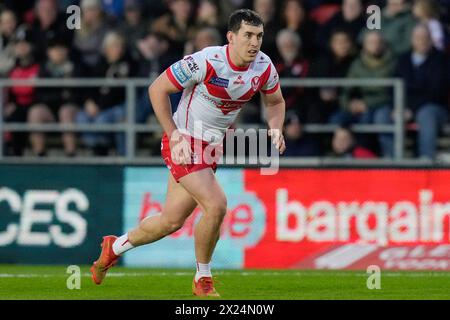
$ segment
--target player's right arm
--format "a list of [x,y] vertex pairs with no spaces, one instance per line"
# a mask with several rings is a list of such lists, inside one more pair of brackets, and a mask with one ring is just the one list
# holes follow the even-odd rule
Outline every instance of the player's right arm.
[[206,70],[206,64],[204,56],[200,51],[194,54],[187,56],[173,64],[154,81],[148,90],[150,99],[156,116],[168,137],[172,156],[175,163],[184,164],[190,163],[191,157],[191,151],[190,144],[184,139],[178,130],[172,116],[172,112],[169,95],[181,91],[189,86],[192,86],[202,81]]

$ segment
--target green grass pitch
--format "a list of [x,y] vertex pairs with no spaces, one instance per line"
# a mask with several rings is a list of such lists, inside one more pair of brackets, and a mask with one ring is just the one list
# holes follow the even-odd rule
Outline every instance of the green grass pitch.
[[[272,270],[213,270],[217,290],[222,295],[221,299],[297,299],[450,299],[450,272],[381,272],[381,289],[368,290],[366,284],[368,275],[364,271]],[[34,266],[0,265],[0,299],[134,299],[160,300],[171,299],[198,299],[191,294],[191,282],[195,271],[184,269],[159,269],[115,267],[111,269],[104,283],[98,287],[91,280],[88,266],[81,266],[81,289],[68,290],[66,283],[69,275],[65,266]]]

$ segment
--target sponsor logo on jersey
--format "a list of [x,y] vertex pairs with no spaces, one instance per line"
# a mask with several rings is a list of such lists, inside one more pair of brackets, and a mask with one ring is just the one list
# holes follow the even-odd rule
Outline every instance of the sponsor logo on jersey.
[[172,66],[172,70],[174,75],[179,82],[183,84],[184,83],[190,79],[192,78],[192,76],[188,69],[187,71],[187,66],[185,62],[184,64],[184,60],[182,60],[177,62]]
[[218,77],[212,77],[208,82],[208,83],[221,87],[228,88],[229,82],[229,80],[227,79],[222,78]]
[[258,90],[260,83],[260,77],[258,76],[256,76],[252,78],[251,83],[252,86],[252,90],[256,92]]
[[183,59],[185,62],[186,60],[187,66],[191,72],[192,73],[197,73],[195,72],[199,71],[199,67],[197,63],[195,61],[192,56],[188,56]]

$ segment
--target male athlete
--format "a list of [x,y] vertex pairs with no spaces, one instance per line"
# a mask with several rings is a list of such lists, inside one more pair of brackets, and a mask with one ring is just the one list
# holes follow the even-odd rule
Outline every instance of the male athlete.
[[[146,218],[134,229],[119,237],[105,236],[101,245],[102,249],[99,259],[95,261],[91,269],[93,280],[96,284],[100,284],[106,275],[107,270],[114,265],[123,253],[133,248],[154,242],[174,232],[182,227],[184,222],[199,204],[203,213],[194,231],[197,268],[192,287],[194,296],[219,296],[214,287],[210,267],[213,252],[220,235],[220,227],[227,210],[227,201],[224,192],[215,177],[217,163],[203,158],[203,152],[207,146],[222,141],[226,130],[232,125],[242,106],[257,92],[261,92],[266,109],[266,117],[269,128],[268,133],[279,152],[283,153],[285,145],[282,129],[285,113],[285,103],[280,90],[278,75],[269,57],[260,51],[263,37],[263,22],[258,14],[248,9],[236,10],[230,17],[227,35],[228,45],[209,47],[185,57],[171,66],[155,80],[149,88],[149,94],[156,116],[164,131],[161,146],[161,154],[170,172],[165,204],[160,214]],[[172,116],[169,95],[183,90],[183,94],[177,110]]]

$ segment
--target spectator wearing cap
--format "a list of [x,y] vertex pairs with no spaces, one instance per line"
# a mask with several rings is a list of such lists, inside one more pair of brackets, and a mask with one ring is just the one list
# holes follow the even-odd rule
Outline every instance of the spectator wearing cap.
[[354,159],[373,159],[377,158],[376,154],[369,149],[366,148],[357,144],[356,140],[353,133],[349,128],[342,127],[335,130],[333,135],[332,142],[332,148],[334,155],[341,158]]
[[282,156],[289,157],[298,157],[300,156],[307,157],[320,156],[320,145],[318,141],[312,137],[303,132],[302,126],[299,118],[297,114],[293,111],[287,111],[285,119],[285,123],[283,129],[286,146],[286,149]]
[[341,10],[336,13],[321,29],[319,37],[319,41],[322,47],[326,48],[329,41],[331,35],[334,30],[338,29],[347,31],[351,35],[352,39],[356,39],[362,30],[365,29],[366,23],[366,19],[363,5],[362,0],[344,0],[342,3]]
[[[391,95],[389,89],[385,87],[362,86],[360,87],[347,87],[343,89],[340,99],[340,107],[343,109],[330,117],[330,122],[341,125],[347,125],[352,123],[367,124],[387,124],[391,122],[392,104]],[[395,59],[386,45],[380,32],[374,30],[366,32],[361,53],[353,62],[346,77],[351,79],[366,78],[370,79],[385,78],[393,77],[395,65]],[[391,135],[383,133],[378,135],[378,139],[381,146],[382,152],[384,157],[393,157],[393,144]]]
[[[300,37],[296,32],[289,29],[282,29],[277,35],[276,41],[280,59],[275,61],[275,66],[280,77],[295,78],[306,78],[309,74],[309,61],[304,58],[302,52],[302,45]],[[287,109],[294,109],[299,114],[301,121],[306,123],[315,122],[317,117],[313,110],[308,107],[312,106],[307,102],[307,98],[305,90],[303,87],[283,87],[282,89]]]
[[35,47],[35,52],[37,55],[37,60],[40,62],[45,60],[48,43],[54,39],[58,39],[58,41],[64,41],[68,44],[71,43],[73,36],[73,31],[67,28],[65,18],[59,15],[57,0],[37,0],[35,8],[35,19],[30,30],[32,35]]
[[316,23],[308,18],[308,14],[305,8],[302,0],[286,0],[282,3],[281,10],[281,14],[282,28],[286,28],[298,33],[300,37],[302,42],[302,46],[305,57],[309,59],[315,57],[316,49],[316,40],[315,40],[317,29]]
[[[36,94],[36,103],[30,108],[30,122],[37,124],[44,123],[52,123],[58,121],[63,124],[69,124],[74,122],[78,106],[81,102],[82,98],[81,90],[70,87],[38,87]],[[38,77],[52,79],[64,79],[82,77],[81,70],[77,64],[70,60],[69,53],[69,48],[66,42],[61,39],[53,39],[49,44],[47,50],[47,59],[41,65]],[[34,154],[41,156],[46,155],[46,135],[43,133],[33,133],[30,137],[31,144]],[[76,141],[75,134],[69,132],[63,133],[62,138],[65,154],[68,156],[74,156],[76,149]]]
[[100,0],[81,0],[81,8],[82,12],[81,21],[81,28],[76,30],[74,36],[73,47],[81,56],[81,62],[89,68],[92,68],[97,65],[100,60],[101,54],[101,48],[103,40],[106,34],[110,29],[109,25],[107,24]]
[[[32,79],[37,77],[39,70],[39,65],[35,60],[33,52],[33,47],[30,32],[24,28],[20,28],[16,33],[13,39],[14,45],[14,51],[16,59],[15,65],[8,76],[10,80]],[[5,122],[21,123],[31,121],[29,117],[29,107],[35,103],[36,93],[35,87],[29,86],[16,85],[11,87],[8,93],[8,101],[5,107],[4,112]],[[22,154],[26,145],[26,139],[27,135],[21,132],[16,132],[9,137],[11,137],[7,146],[7,153],[18,156]]]
[[125,0],[124,5],[124,19],[119,23],[118,30],[122,35],[125,38],[127,47],[130,53],[134,59],[139,59],[139,51],[137,47],[137,42],[145,36],[146,30],[145,26],[149,23],[144,20],[143,13],[144,7],[141,0]]
[[[311,63],[311,72],[310,76],[314,78],[342,78],[346,77],[350,67],[357,54],[356,46],[350,34],[344,30],[336,29],[331,35],[328,48],[325,52],[318,56],[318,58]],[[321,87],[317,89],[312,89],[314,98],[315,109],[320,113],[320,122],[328,122],[330,116],[339,110],[339,97],[342,92],[342,88],[336,87]]]
[[193,14],[193,6],[191,2],[187,0],[169,0],[169,8],[170,12],[156,19],[151,25],[151,31],[158,33],[165,34],[171,42],[171,46],[170,51],[177,55],[180,59],[183,55],[185,42],[193,38],[195,34],[195,22]]
[[9,10],[5,10],[0,13],[0,78],[8,76],[10,70],[14,67],[15,61],[13,39],[17,26],[17,20],[15,15],[13,11]]
[[414,28],[411,39],[412,46],[412,50],[402,56],[398,61],[396,71],[396,75],[404,80],[406,89],[406,104],[415,121],[418,125],[418,155],[423,158],[434,159],[436,154],[437,144],[437,139],[440,127],[444,124],[448,117],[448,104],[447,97],[449,90],[449,82],[450,72],[448,59],[434,47],[430,32],[426,24],[420,24]]
[[[105,85],[96,90],[84,103],[84,109],[77,114],[76,118],[76,122],[82,124],[92,123],[93,124],[109,124],[123,122],[125,118],[125,89],[109,87]],[[102,56],[100,61],[94,71],[94,77],[106,78],[127,79],[136,75],[136,65],[127,52],[124,38],[116,32],[109,32],[104,39],[102,46]],[[93,150],[96,155],[106,155],[111,147],[113,143],[110,135],[101,133],[83,133],[81,136],[83,143],[89,148]],[[115,145],[118,153],[124,155],[125,149],[123,134],[114,134]]]

